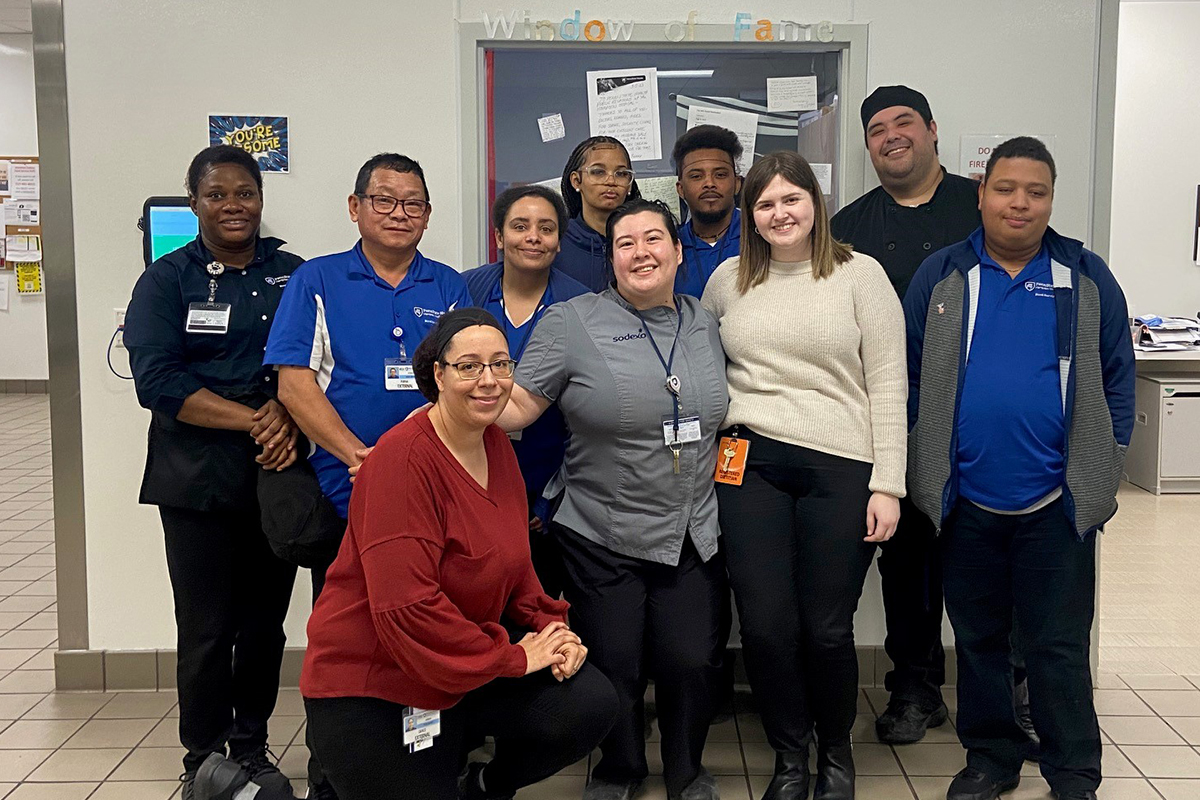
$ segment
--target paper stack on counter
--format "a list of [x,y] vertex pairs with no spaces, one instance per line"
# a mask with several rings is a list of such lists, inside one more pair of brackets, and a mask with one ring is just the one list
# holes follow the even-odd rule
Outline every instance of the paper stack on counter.
[[1180,317],[1162,317],[1147,315],[1135,319],[1135,335],[1134,340],[1135,348],[1148,351],[1191,350],[1200,348],[1200,321],[1194,318]]

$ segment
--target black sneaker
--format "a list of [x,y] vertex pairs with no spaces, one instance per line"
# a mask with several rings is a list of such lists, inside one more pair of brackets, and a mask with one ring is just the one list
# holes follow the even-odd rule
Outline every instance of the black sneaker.
[[233,759],[246,771],[252,781],[259,786],[271,797],[294,798],[290,780],[281,773],[267,746],[251,753]]
[[194,782],[196,774],[193,770],[180,775],[178,779],[183,785],[181,796],[181,800],[194,800],[195,796]]
[[1057,800],[1098,800],[1098,796],[1095,790],[1077,790],[1062,793],[1052,792]]
[[337,793],[328,781],[322,781],[314,784],[311,780],[308,783],[307,798],[310,800],[339,800]]
[[487,793],[482,786],[480,776],[486,766],[487,762],[473,762],[468,765],[466,772],[459,778],[458,793],[460,800],[513,800],[515,793],[500,795]]
[[983,772],[973,767],[968,766],[959,772],[954,778],[947,792],[947,800],[996,800],[1001,793],[1013,790],[1019,785],[1020,775],[1015,775],[1009,778],[998,780]]
[[877,735],[880,741],[889,744],[909,744],[921,741],[926,734],[927,729],[937,727],[945,723],[948,718],[948,709],[943,703],[932,709],[927,709],[911,701],[894,699],[889,702],[884,713],[877,718],[875,726]]

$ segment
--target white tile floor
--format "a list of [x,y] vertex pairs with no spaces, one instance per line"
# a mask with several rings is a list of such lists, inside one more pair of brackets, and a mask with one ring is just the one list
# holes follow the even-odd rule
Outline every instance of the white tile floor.
[[[0,395],[0,798],[10,800],[162,800],[178,795],[181,748],[177,742],[175,698],[172,693],[69,694],[53,692],[53,653],[56,643],[53,523],[48,405],[45,395]],[[1101,587],[1101,673],[1095,698],[1105,739],[1103,799],[1112,800],[1200,800],[1200,628],[1194,609],[1200,605],[1200,549],[1193,520],[1200,515],[1200,496],[1153,496],[1128,486],[1121,489],[1121,510],[1104,539]],[[881,689],[862,692],[855,732],[858,800],[942,800],[950,777],[963,765],[963,753],[950,724],[934,731],[920,744],[894,748],[875,742],[872,721],[886,700]],[[724,800],[758,800],[768,783],[773,758],[756,715],[745,712],[712,728],[705,762],[718,779]],[[307,752],[302,741],[303,711],[297,691],[283,691],[271,729],[271,744],[301,796]],[[518,796],[524,800],[574,799],[581,793],[587,764],[581,763]],[[1046,785],[1028,765],[1020,788],[1006,797],[1022,800],[1049,797]],[[642,800],[666,798],[660,779],[648,781]],[[649,746],[651,765],[658,764],[656,743]],[[946,692],[953,712],[953,692]]]

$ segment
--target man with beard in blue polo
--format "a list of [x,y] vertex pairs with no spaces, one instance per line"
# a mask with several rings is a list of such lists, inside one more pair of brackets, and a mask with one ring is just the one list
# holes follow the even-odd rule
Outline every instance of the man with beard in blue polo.
[[675,292],[700,298],[710,276],[722,262],[740,255],[741,215],[736,203],[742,180],[737,171],[737,164],[743,153],[743,148],[735,133],[727,129],[712,125],[700,125],[689,130],[678,138],[673,150],[672,160],[677,170],[677,192],[688,208],[688,221],[679,228],[679,236],[683,251],[683,263],[677,273]]

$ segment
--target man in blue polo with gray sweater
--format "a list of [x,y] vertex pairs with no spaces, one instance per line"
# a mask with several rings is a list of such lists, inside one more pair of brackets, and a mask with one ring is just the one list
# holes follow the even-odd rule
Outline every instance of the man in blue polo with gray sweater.
[[967,753],[967,766],[950,783],[947,800],[989,800],[1017,786],[1022,761],[1030,744],[1013,711],[1009,637],[1014,619],[1023,635],[1034,726],[1041,740],[1041,772],[1059,800],[1092,800],[1100,783],[1101,741],[1093,703],[1089,664],[1089,637],[1094,614],[1095,534],[1116,511],[1116,492],[1133,425],[1134,360],[1124,295],[1102,259],[1049,227],[1056,172],[1053,158],[1038,139],[1018,136],[994,149],[978,196],[983,226],[963,242],[937,252],[921,265],[905,298],[909,377],[909,490],[917,507],[931,518],[941,532],[946,610],[955,630],[958,667],[958,733]]

